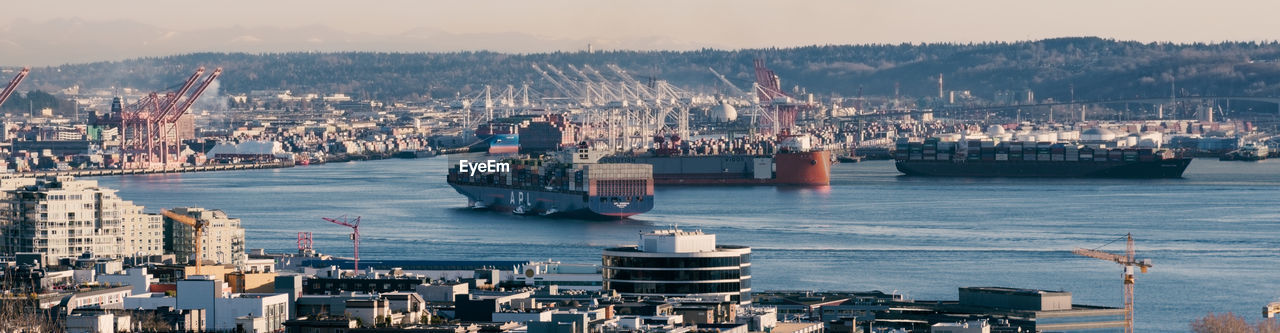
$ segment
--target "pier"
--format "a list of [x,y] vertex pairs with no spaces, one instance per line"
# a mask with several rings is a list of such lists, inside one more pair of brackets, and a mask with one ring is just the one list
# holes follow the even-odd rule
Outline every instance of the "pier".
[[230,164],[224,164],[197,166],[188,166],[168,168],[146,168],[124,169],[98,169],[76,170],[58,170],[42,171],[20,172],[4,174],[16,177],[70,176],[80,177],[149,174],[180,173],[194,172],[217,171],[245,170],[256,169],[286,168],[295,166],[290,162],[278,162],[272,163]]

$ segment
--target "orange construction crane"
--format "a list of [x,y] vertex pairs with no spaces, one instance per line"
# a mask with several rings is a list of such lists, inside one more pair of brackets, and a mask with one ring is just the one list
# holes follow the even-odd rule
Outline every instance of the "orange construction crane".
[[168,210],[162,210],[161,212],[164,216],[189,226],[193,228],[194,232],[195,262],[195,271],[198,276],[201,272],[202,262],[202,236],[204,227],[207,225],[207,221],[199,219],[189,216],[172,212]]
[[353,241],[354,249],[354,271],[359,271],[359,246],[360,242],[359,231],[360,217],[358,216],[353,220],[348,220],[344,217],[340,220],[329,218],[321,218],[324,220],[333,223],[351,228],[353,232],[350,237]]
[[1142,273],[1146,273],[1152,265],[1150,260],[1146,259],[1135,259],[1135,248],[1133,239],[1130,233],[1120,239],[1126,239],[1126,251],[1124,255],[1115,254],[1094,249],[1088,249],[1078,248],[1072,251],[1074,254],[1092,258],[1110,261],[1119,264],[1123,267],[1123,282],[1124,296],[1123,296],[1125,316],[1125,333],[1134,333],[1134,288],[1135,280],[1134,267],[1138,267]]
[[0,93],[0,105],[3,105],[4,103],[10,96],[15,90],[19,83],[21,83],[29,73],[29,68],[24,67],[10,82]]

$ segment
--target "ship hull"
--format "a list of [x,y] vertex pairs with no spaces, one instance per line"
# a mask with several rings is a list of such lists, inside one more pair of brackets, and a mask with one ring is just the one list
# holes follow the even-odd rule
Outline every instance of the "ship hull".
[[772,156],[742,155],[655,156],[621,156],[602,159],[602,163],[637,163],[653,165],[653,177],[655,185],[779,185],[818,186],[829,185],[831,161],[831,154],[827,151],[812,151],[808,152],[789,152],[776,154]]
[[1025,178],[1181,178],[1192,158],[1175,158],[1151,161],[963,161],[941,160],[937,161],[925,160],[896,161],[895,166],[902,173],[909,176],[953,177],[1002,177]]
[[450,185],[459,193],[467,197],[470,206],[506,212],[514,212],[532,215],[594,219],[624,218],[646,212],[652,209],[654,204],[653,195],[623,198],[590,195],[584,192],[565,192],[496,187],[451,183]]

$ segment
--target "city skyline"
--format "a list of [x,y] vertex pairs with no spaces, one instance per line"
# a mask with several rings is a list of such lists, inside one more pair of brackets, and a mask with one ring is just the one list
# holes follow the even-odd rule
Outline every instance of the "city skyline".
[[1196,42],[1274,40],[1267,32],[1280,28],[1280,22],[1267,18],[1280,4],[1258,1],[1229,1],[1225,3],[1135,1],[1117,3],[1095,0],[1066,3],[1029,3],[1017,1],[949,2],[816,1],[800,3],[749,1],[663,1],[602,3],[568,0],[510,3],[487,1],[460,3],[424,3],[408,1],[386,1],[352,7],[336,1],[223,2],[218,6],[185,11],[180,8],[166,9],[163,2],[143,1],[126,4],[72,1],[51,5],[32,2],[14,4],[0,16],[0,66],[42,66],[199,52],[379,51],[394,52],[437,52],[483,50],[514,53],[531,53],[596,49],[658,50],[729,49],[845,44],[1013,41],[1076,36],[1089,36],[1146,42]]

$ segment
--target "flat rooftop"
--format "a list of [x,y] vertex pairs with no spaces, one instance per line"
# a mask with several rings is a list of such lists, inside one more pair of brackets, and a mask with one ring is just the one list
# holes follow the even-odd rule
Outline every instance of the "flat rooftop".
[[[488,269],[510,270],[518,266],[527,265],[537,263],[533,261],[485,260],[366,260],[360,262],[362,268],[371,267],[377,270],[389,270],[395,268],[400,268],[404,270],[465,270]],[[301,262],[302,267],[322,268],[332,266],[336,266],[343,269],[354,269],[354,260],[348,259],[308,259]]]

